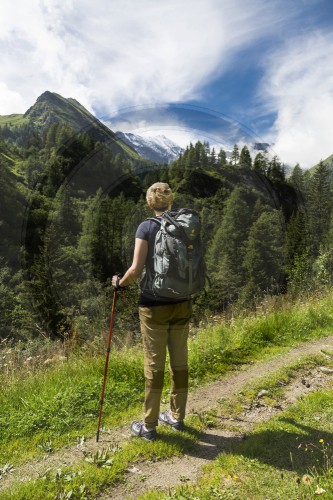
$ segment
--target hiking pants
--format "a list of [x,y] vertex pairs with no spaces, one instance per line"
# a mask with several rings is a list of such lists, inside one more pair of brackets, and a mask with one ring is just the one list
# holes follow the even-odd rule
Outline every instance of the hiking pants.
[[144,350],[145,399],[144,404],[144,422],[147,427],[155,427],[158,423],[160,404],[164,380],[164,374],[166,358],[166,351],[168,348],[170,363],[171,386],[170,399],[170,407],[173,417],[179,420],[184,420],[188,389],[188,353],[187,344],[189,329],[189,323],[192,308],[190,300],[179,303],[148,307],[139,307],[139,313]]

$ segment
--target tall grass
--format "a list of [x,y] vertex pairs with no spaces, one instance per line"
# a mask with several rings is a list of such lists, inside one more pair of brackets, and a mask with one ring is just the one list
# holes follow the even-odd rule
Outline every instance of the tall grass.
[[[26,364],[24,357],[15,355],[15,347],[3,350],[7,362],[1,377],[0,414],[0,462],[7,461],[18,463],[40,453],[45,443],[51,443],[54,448],[73,442],[80,436],[94,435],[106,354],[99,345],[93,343],[82,348],[69,350],[64,357],[55,352],[50,363],[45,364],[45,359],[39,363]],[[285,300],[276,304],[268,303],[254,314],[246,316],[239,316],[223,321],[222,317],[217,324],[208,326],[192,334],[189,343],[190,382],[192,387],[210,379],[220,376],[236,365],[260,357],[267,356],[303,341],[327,335],[333,332],[333,300],[330,294],[303,302],[289,303]],[[142,351],[139,345],[130,348],[112,349],[103,412],[103,425],[112,426],[126,421],[141,412],[144,388]],[[11,369],[8,368],[8,356],[12,356]],[[36,350],[34,360],[38,356]]]
[[[103,376],[105,358],[97,358],[87,352],[82,355],[75,352],[66,360],[61,360],[55,365],[40,368],[22,378],[22,374],[15,379],[12,375],[9,383],[3,383],[3,389],[0,398],[0,447],[0,460],[9,460],[10,448],[9,443],[13,441],[13,448],[25,450],[16,459],[23,460],[36,453],[45,442],[52,442],[55,447],[68,443],[80,435],[93,433],[96,423],[97,412]],[[143,394],[143,367],[141,358],[134,349],[130,351],[125,349],[114,354],[109,369],[105,398],[104,411],[108,423],[117,424],[130,407],[136,408],[141,402]]]
[[214,326],[199,331],[190,344],[190,366],[192,379],[202,382],[202,380],[223,374],[232,366],[265,356],[271,355],[275,352],[284,350],[305,341],[333,334],[333,299],[332,294],[321,296],[315,296],[308,300],[291,302],[287,297],[276,298],[266,302],[254,313],[232,317]]

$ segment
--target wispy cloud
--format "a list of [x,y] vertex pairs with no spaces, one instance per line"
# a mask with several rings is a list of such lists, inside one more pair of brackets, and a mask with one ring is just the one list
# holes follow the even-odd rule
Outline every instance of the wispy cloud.
[[199,140],[208,142],[217,152],[221,148],[227,151],[232,149],[235,143],[242,144],[251,144],[258,141],[257,137],[248,129],[238,122],[226,116],[205,107],[179,103],[171,105],[164,105],[134,106],[120,110],[116,115],[105,117],[104,121],[113,131],[132,132],[145,137],[164,135],[171,139],[185,149],[192,142],[193,144]]
[[222,74],[231,63],[236,52],[269,32],[273,24],[279,23],[278,2],[264,2],[256,0],[206,0],[191,0],[160,2],[152,0],[123,0],[119,3],[106,0],[31,0],[2,0],[0,8],[0,44],[3,60],[0,71],[0,82],[2,93],[0,114],[24,111],[45,90],[57,91],[66,97],[74,97],[90,109],[102,110],[110,112],[123,106],[146,103],[185,101],[199,99],[203,87],[210,79]]
[[[0,6],[0,115],[26,111],[44,90],[56,91],[65,97],[74,97],[96,114],[107,116],[130,106],[169,103],[200,103],[213,107],[214,95],[223,95],[224,90],[218,86],[228,72],[242,81],[239,92],[253,84],[250,80],[262,60],[263,83],[251,108],[237,91],[229,93],[233,104],[228,108],[247,124],[254,123],[256,114],[259,121],[268,113],[276,114],[277,118],[271,133],[275,143],[274,148],[284,162],[291,164],[298,162],[306,168],[332,152],[333,123],[328,109],[333,109],[333,87],[331,65],[333,58],[333,36],[332,32],[314,31],[312,17],[307,15],[312,25],[303,37],[298,34],[304,31],[300,16],[306,8],[313,8],[317,1],[259,0],[172,0],[163,3],[152,0],[125,0],[111,2],[107,0],[2,0]],[[173,128],[186,139],[186,134],[177,121]]]
[[298,161],[304,169],[312,166],[332,153],[333,123],[332,119],[333,101],[333,74],[332,70],[333,50],[333,32],[316,31],[291,40],[278,50],[273,52],[267,61],[267,71],[262,90],[268,111],[277,113],[277,117],[272,133],[275,138],[274,148],[282,160],[288,164],[295,165]]
[[0,7],[0,47],[2,58],[0,73],[0,84],[2,88],[0,114],[25,111],[44,90],[53,90],[66,93],[74,93],[78,98],[82,97],[86,102],[90,91],[81,84],[80,77],[82,73],[87,70],[85,53],[81,43],[69,29],[64,22],[64,14],[72,12],[73,2],[69,1],[62,2],[51,0],[46,2],[34,0],[28,3],[23,0],[4,0]]

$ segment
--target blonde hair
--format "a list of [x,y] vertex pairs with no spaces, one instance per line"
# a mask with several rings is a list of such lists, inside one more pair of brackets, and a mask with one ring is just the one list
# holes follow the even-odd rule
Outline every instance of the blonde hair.
[[171,189],[167,183],[157,182],[148,188],[146,196],[147,201],[150,207],[155,210],[162,211],[171,209],[174,197]]

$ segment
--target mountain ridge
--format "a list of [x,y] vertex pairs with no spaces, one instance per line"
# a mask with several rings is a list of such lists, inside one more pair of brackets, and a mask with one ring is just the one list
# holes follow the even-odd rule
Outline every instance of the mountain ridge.
[[138,155],[133,148],[121,141],[112,130],[103,123],[76,100],[72,98],[66,98],[54,92],[46,91],[39,96],[34,104],[23,114],[16,114],[0,116],[0,125],[10,127],[31,126],[38,134],[42,134],[51,126],[56,123],[65,124],[71,127],[75,133],[80,133],[85,132],[95,141],[101,140],[107,143],[114,154],[120,153],[126,157],[134,159],[139,159]]
[[[84,132],[88,133],[94,140],[102,140],[108,142],[111,150],[115,153],[119,153],[133,159],[145,158],[158,163],[171,163],[184,149],[174,143],[175,150],[170,152],[168,149],[156,151],[149,141],[144,145],[144,138],[141,137],[142,144],[136,147],[132,140],[128,140],[131,134],[120,131],[114,132],[108,125],[97,118],[78,101],[74,97],[66,98],[57,93],[47,90],[39,96],[34,104],[23,114],[15,113],[7,115],[0,115],[0,127],[7,127],[12,128],[19,127],[24,125],[31,126],[39,133],[41,133],[54,123],[63,123],[68,125],[74,129],[77,133]],[[255,143],[253,146],[253,152],[259,152],[264,150],[268,147],[268,143]],[[332,163],[333,153],[321,161],[327,164],[333,169]],[[315,170],[319,163],[308,170],[312,171]],[[226,151],[228,157],[229,152]]]

